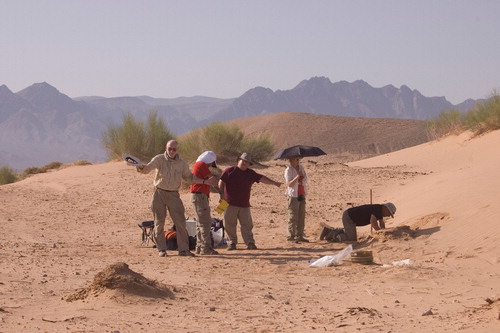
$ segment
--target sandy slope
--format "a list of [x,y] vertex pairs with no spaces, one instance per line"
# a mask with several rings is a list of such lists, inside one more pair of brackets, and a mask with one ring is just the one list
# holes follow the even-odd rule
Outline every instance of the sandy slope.
[[[500,155],[497,150],[500,139],[500,130],[483,137],[472,139],[468,133],[457,136],[448,137],[442,140],[395,152],[390,155],[382,156],[350,164],[354,166],[393,166],[402,164],[416,170],[421,170],[428,174],[407,186],[397,185],[382,191],[391,200],[398,201],[398,221],[415,221],[430,214],[445,213],[449,222],[441,224],[442,230],[439,234],[437,244],[444,243],[453,247],[457,251],[463,251],[486,258],[499,258],[500,248],[492,239],[500,239],[500,231],[497,217],[500,217],[500,191]],[[462,240],[457,247],[454,240]]]
[[[499,266],[500,262],[498,224],[500,216],[498,201],[500,155],[495,148],[500,140],[500,130],[471,140],[466,134],[447,138],[371,159],[345,165],[333,162],[329,156],[302,160],[311,178],[306,231],[312,241],[308,244],[287,243],[284,236],[286,209],[283,189],[260,184],[254,185],[252,201],[258,251],[239,250],[212,257],[183,258],[170,251],[168,258],[159,258],[153,249],[138,247],[140,231],[136,223],[150,218],[149,205],[152,175],[140,175],[122,162],[72,167],[32,177],[21,182],[0,187],[0,221],[3,231],[0,246],[0,332],[162,332],[174,327],[179,332],[331,332],[456,332],[493,332],[499,329]],[[309,261],[340,251],[348,244],[319,242],[320,222],[340,226],[341,213],[348,205],[369,203],[371,188],[374,202],[393,201],[399,208],[387,231],[371,234],[369,228],[362,228],[363,238],[355,247],[372,250],[377,264],[364,266],[345,261],[340,267],[310,268]],[[159,288],[157,293],[138,292],[137,285],[124,283],[139,280],[131,273],[113,273],[114,282],[104,288],[102,276],[111,272],[110,265],[122,262]],[[281,179],[285,163],[270,162],[269,167],[258,171],[274,179]],[[412,259],[412,266],[381,266],[404,259]],[[193,216],[188,193],[183,193],[187,216]]]

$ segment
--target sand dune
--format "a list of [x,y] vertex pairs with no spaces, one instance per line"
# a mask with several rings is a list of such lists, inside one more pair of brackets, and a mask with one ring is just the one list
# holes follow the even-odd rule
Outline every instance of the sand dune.
[[485,258],[499,258],[500,248],[492,239],[500,239],[500,231],[496,217],[500,216],[499,194],[500,178],[496,174],[500,172],[500,155],[497,150],[500,139],[500,130],[479,138],[471,138],[470,133],[447,137],[441,140],[406,149],[387,155],[352,163],[351,166],[390,166],[403,165],[427,174],[412,181],[411,186],[396,185],[384,190],[390,200],[398,201],[398,221],[414,221],[421,217],[437,213],[446,213],[448,222],[444,223],[435,243],[456,247],[455,251],[463,251],[475,255],[483,253]]
[[[59,332],[162,332],[174,328],[179,332],[318,332],[416,332],[494,332],[500,328],[500,296],[498,288],[500,265],[498,222],[500,215],[498,200],[500,156],[497,151],[500,130],[477,138],[462,134],[346,165],[335,162],[331,155],[302,160],[310,176],[311,189],[307,203],[306,231],[312,242],[298,244],[285,242],[286,204],[282,189],[260,184],[254,185],[252,201],[258,251],[238,250],[230,253],[220,248],[221,255],[186,258],[169,251],[168,258],[159,258],[153,249],[139,247],[140,230],[136,223],[151,218],[149,205],[153,176],[139,174],[122,162],[70,167],[58,171],[36,175],[18,183],[0,186],[0,219],[3,231],[0,246],[0,332]],[[317,240],[322,222],[339,227],[342,211],[351,205],[370,202],[370,189],[374,202],[393,201],[398,207],[395,219],[389,222],[387,231],[373,233],[366,227],[361,229],[362,238],[353,248],[373,251],[375,265],[361,265],[346,261],[338,267],[309,268],[310,261],[341,250],[348,245]],[[285,162],[272,162],[258,171],[274,179],[282,179]],[[187,193],[182,193],[187,217],[194,216]],[[396,266],[391,263],[411,259],[410,266]],[[138,287],[137,281],[148,286],[144,291]]]

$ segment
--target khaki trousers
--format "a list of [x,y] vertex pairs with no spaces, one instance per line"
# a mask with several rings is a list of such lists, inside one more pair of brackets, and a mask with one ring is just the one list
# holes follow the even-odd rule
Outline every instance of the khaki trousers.
[[345,210],[342,217],[342,221],[344,228],[345,233],[347,237],[347,240],[352,241],[357,241],[357,237],[356,224],[353,222],[348,213],[347,210]]
[[207,195],[203,193],[191,193],[191,202],[194,209],[197,215],[197,248],[199,248],[202,253],[205,252],[205,253],[209,252],[213,250],[212,243],[211,232],[212,220],[210,212],[209,199]]
[[298,198],[288,197],[288,210],[289,216],[287,232],[287,238],[304,238],[305,218],[305,206],[306,200],[299,201]]
[[181,200],[178,192],[167,191],[156,188],[156,189],[153,195],[152,204],[152,210],[154,218],[155,227],[154,228],[154,238],[158,251],[165,251],[167,250],[164,225],[167,215],[167,210],[176,228],[178,251],[189,251],[189,244],[188,235],[186,227],[185,209]]
[[238,244],[237,231],[237,222],[239,219],[241,235],[245,244],[254,243],[255,245],[255,241],[253,235],[253,223],[251,215],[250,207],[240,207],[229,205],[224,214],[224,224],[226,233],[228,237],[228,244]]

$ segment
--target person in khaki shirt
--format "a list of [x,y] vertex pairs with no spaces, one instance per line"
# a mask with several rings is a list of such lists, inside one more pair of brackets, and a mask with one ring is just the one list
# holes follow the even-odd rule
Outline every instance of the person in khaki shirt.
[[155,189],[153,194],[151,207],[154,217],[154,239],[160,257],[165,257],[167,249],[164,226],[168,211],[172,219],[176,229],[178,250],[180,256],[196,256],[189,251],[189,243],[185,215],[185,209],[178,191],[183,179],[188,183],[216,185],[218,180],[214,177],[204,180],[194,176],[191,172],[186,162],[182,160],[177,153],[178,149],[178,142],[174,140],[167,141],[165,153],[157,155],[150,160],[149,164],[138,166],[137,171],[144,174],[150,173],[151,171],[156,170],[155,178],[153,182]]

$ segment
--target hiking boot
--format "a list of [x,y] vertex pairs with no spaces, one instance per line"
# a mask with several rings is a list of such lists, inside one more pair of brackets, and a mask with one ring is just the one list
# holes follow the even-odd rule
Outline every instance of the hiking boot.
[[232,243],[228,245],[227,250],[230,251],[238,249],[236,248],[236,244],[234,243]]
[[323,229],[320,235],[320,240],[324,240],[332,230],[333,229],[331,229],[327,227],[323,227]]
[[159,251],[158,255],[160,256],[158,257],[166,257],[167,255],[166,251]]
[[195,257],[195,254],[191,253],[193,252],[187,251],[179,251],[179,256],[182,256]]
[[296,240],[297,243],[304,242],[304,243],[308,243],[310,241],[308,240],[303,237],[298,237]]
[[257,248],[255,244],[253,243],[248,243],[247,249],[250,250],[257,250]]
[[295,242],[295,238],[293,237],[287,237],[287,241],[291,242]]
[[209,251],[204,251],[200,254],[205,255],[219,255],[219,252],[215,250],[207,250]]
[[335,238],[338,242],[342,242],[347,241],[347,236],[344,231],[341,231],[340,233],[339,231]]

